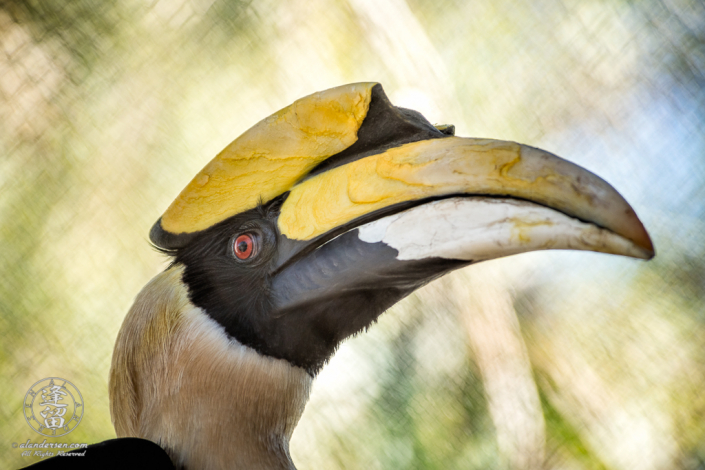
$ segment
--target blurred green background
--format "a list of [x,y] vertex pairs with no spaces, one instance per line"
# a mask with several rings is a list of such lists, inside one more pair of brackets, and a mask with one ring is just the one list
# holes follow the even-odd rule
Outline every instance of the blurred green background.
[[302,469],[705,469],[705,71],[705,3],[699,0],[543,0],[525,3],[506,0],[302,0],[286,1],[165,0],[0,0],[0,462],[11,468],[34,463],[11,444],[43,440],[23,420],[22,399],[32,384],[49,375],[67,378],[81,390],[87,410],[75,432],[48,442],[95,442],[115,437],[108,412],[107,379],[113,343],[124,316],[140,288],[167,264],[148,244],[148,229],[196,172],[235,137],[265,116],[310,93],[349,82],[380,81],[394,104],[421,110],[432,123],[455,123],[458,135],[514,140],[546,149],[594,171],[615,186],[635,208],[654,239],[658,255],[651,263],[592,253],[564,252],[532,253],[477,265],[434,283],[393,308],[370,331],[347,342],[321,374],[291,445],[294,462]]

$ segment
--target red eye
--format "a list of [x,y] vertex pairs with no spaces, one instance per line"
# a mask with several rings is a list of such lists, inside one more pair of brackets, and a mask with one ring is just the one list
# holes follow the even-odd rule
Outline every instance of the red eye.
[[250,258],[255,252],[255,242],[252,236],[248,234],[244,234],[237,237],[234,242],[233,247],[233,251],[235,255],[238,259],[244,260]]

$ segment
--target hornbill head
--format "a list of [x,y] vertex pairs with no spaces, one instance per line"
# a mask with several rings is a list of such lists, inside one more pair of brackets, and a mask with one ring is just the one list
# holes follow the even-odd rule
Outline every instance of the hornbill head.
[[255,125],[218,154],[180,194],[151,230],[150,238],[156,246],[173,257],[173,263],[142,290],[126,318],[116,344],[110,379],[111,411],[118,436],[146,437],[165,448],[176,465],[188,468],[293,468],[288,449],[289,439],[304,408],[312,380],[344,339],[368,327],[381,313],[419,287],[451,271],[476,262],[533,250],[554,249],[590,250],[648,259],[655,253],[648,235],[632,208],[609,184],[586,170],[545,151],[512,142],[455,137],[452,126],[433,126],[418,112],[392,106],[378,83],[357,83],[306,96]]

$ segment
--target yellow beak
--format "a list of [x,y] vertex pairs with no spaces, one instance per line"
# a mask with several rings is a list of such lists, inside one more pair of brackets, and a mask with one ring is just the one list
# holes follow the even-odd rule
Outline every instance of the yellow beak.
[[278,224],[281,233],[291,240],[310,240],[341,226],[383,210],[396,204],[460,196],[500,196],[529,201],[610,231],[631,242],[637,250],[616,247],[597,250],[649,259],[654,255],[654,248],[646,231],[633,210],[620,194],[601,178],[578,166],[545,151],[511,142],[482,139],[449,137],[410,143],[343,165],[312,177],[295,186],[282,206]]

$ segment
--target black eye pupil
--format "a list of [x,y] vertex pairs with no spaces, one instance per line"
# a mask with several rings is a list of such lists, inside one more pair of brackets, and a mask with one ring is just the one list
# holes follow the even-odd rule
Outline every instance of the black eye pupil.
[[238,245],[238,249],[240,252],[244,252],[247,251],[248,245],[249,244],[245,241],[241,241]]

